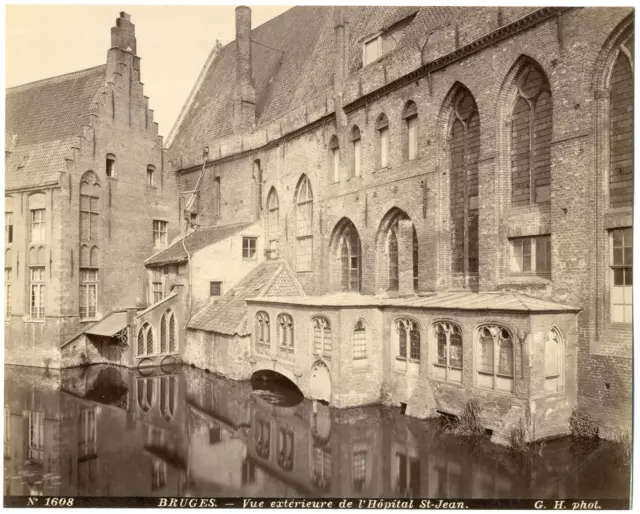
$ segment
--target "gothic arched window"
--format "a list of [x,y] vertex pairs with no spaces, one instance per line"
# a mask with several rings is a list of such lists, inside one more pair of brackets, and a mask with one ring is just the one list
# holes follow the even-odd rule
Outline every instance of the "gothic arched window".
[[296,255],[297,271],[311,271],[313,235],[312,233],[313,211],[313,195],[310,182],[307,176],[303,175],[299,182],[296,194],[296,236],[297,240],[296,249]]
[[480,121],[475,100],[467,88],[460,88],[454,98],[451,114],[452,123],[449,134],[450,156],[450,200],[452,273],[478,273],[478,161],[480,149]]
[[330,357],[332,348],[332,339],[330,322],[325,317],[314,317],[312,321],[313,331],[313,348],[314,354],[321,354],[325,357]]
[[462,382],[463,343],[461,330],[459,326],[450,322],[438,322],[434,324],[434,332],[437,345],[437,351],[433,367],[435,377],[451,381]]
[[512,205],[517,206],[550,202],[552,118],[552,100],[548,81],[543,71],[536,65],[530,62],[522,67],[516,79],[517,94],[511,117],[511,147]]
[[499,390],[513,391],[514,369],[514,347],[512,335],[506,328],[493,325],[479,327],[478,338],[479,347],[477,364],[478,386]]

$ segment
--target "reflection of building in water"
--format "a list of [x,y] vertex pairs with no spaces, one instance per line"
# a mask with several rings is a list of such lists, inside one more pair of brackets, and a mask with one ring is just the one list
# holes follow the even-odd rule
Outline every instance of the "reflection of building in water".
[[71,370],[55,380],[43,379],[40,372],[7,370],[5,421],[5,494],[18,495],[161,496],[330,497],[422,497],[465,498],[569,497],[585,490],[602,492],[603,484],[592,484],[577,469],[589,460],[586,450],[582,455],[562,442],[548,444],[542,459],[529,452],[526,460],[505,449],[480,442],[472,447],[462,439],[437,430],[435,426],[387,409],[368,407],[338,410],[304,400],[299,405],[286,407],[270,404],[260,394],[252,393],[250,384],[227,380],[186,368],[179,375],[149,374],[95,367],[87,370]]

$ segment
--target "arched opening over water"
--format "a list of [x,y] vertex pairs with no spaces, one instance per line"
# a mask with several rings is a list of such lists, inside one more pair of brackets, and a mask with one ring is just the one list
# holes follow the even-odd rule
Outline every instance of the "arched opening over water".
[[303,400],[304,396],[302,392],[294,382],[284,375],[272,370],[257,370],[251,377],[251,384],[255,394],[261,397],[267,402],[283,406],[293,406],[297,405]]

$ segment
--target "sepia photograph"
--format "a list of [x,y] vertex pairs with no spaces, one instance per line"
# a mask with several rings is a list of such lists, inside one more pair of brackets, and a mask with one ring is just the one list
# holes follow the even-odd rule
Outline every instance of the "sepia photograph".
[[466,5],[443,5],[11,5],[5,6],[4,341],[4,507],[396,509],[631,509],[632,503],[633,403],[632,289],[634,166],[634,7]]

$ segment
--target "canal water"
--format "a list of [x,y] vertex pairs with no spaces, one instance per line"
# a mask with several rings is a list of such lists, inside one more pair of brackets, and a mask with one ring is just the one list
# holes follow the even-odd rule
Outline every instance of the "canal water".
[[630,472],[606,441],[583,445],[570,438],[553,441],[521,454],[491,444],[488,440],[468,439],[445,432],[437,421],[420,421],[403,416],[399,410],[374,406],[337,410],[270,387],[254,390],[250,382],[233,382],[189,367],[141,372],[114,367],[97,366],[56,372],[32,368],[5,367],[4,491],[6,495],[271,497],[468,498],[580,498],[629,498]]

